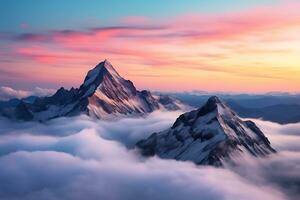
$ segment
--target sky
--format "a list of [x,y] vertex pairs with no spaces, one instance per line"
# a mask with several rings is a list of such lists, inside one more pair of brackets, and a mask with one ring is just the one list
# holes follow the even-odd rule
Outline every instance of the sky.
[[199,1],[160,0],[146,1],[130,0],[126,1],[78,0],[69,1],[49,0],[28,0],[24,1],[12,0],[0,0],[0,86],[24,90],[39,88],[77,87],[82,83],[87,71],[103,60],[108,59],[122,76],[133,81],[137,88],[164,91],[188,91],[199,90],[204,91],[262,93],[271,91],[294,92],[300,92],[300,11],[300,2],[293,0],[221,0]]

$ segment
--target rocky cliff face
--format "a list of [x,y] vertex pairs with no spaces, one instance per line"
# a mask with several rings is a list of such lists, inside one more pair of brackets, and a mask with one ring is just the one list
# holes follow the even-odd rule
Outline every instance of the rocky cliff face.
[[161,132],[152,134],[150,137],[137,143],[138,148],[140,148],[143,154],[148,156],[157,155],[162,158],[186,161],[192,161],[197,164],[205,164],[219,166],[226,160],[230,160],[234,155],[244,153],[251,154],[252,156],[261,157],[276,152],[270,145],[270,143],[260,129],[251,121],[243,121],[228,107],[216,96],[210,98],[204,106],[198,109],[181,115],[169,129]]
[[154,97],[150,92],[145,90],[141,91],[137,90],[132,82],[121,77],[109,62],[105,60],[89,71],[86,76],[83,83],[79,88],[67,90],[62,87],[52,96],[42,98],[38,98],[32,103],[27,103],[22,101],[21,100],[18,107],[1,110],[2,115],[12,119],[25,120],[30,120],[43,121],[63,116],[73,116],[81,114],[86,114],[95,118],[102,119],[115,119],[116,117],[127,116],[138,116],[153,112],[155,110],[161,109],[172,110],[180,109],[180,103],[173,99],[167,99],[167,97]]

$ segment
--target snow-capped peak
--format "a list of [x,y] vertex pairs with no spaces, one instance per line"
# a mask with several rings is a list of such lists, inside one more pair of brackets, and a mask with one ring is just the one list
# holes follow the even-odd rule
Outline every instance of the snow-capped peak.
[[109,74],[115,78],[120,78],[120,76],[108,60],[103,60],[105,61],[101,62],[92,69],[88,71],[83,84],[85,86],[90,86],[88,85],[94,84],[99,85],[103,79],[103,76]]
[[116,70],[114,68],[110,62],[106,59],[103,61],[103,67],[111,74],[116,76],[120,76]]
[[230,111],[231,113],[231,109],[227,107],[225,103],[220,99],[216,96],[213,96],[209,98],[205,105],[200,108],[199,111],[199,115],[204,115],[215,110],[217,112],[220,114],[224,114],[224,110]]
[[43,121],[63,116],[72,116],[82,114],[86,114],[99,119],[115,119],[116,117],[127,116],[137,116],[146,114],[158,109],[163,108],[168,110],[181,109],[177,102],[170,100],[157,99],[148,91],[138,91],[130,80],[127,80],[120,76],[109,61],[105,60],[92,69],[88,71],[83,84],[77,89],[73,89],[67,90],[62,87],[53,95],[49,97],[40,98],[36,99],[34,103],[30,104],[25,104],[15,109],[5,110],[1,111],[1,114],[13,119],[34,120]]
[[224,102],[217,97],[214,96],[209,99],[205,105],[198,109],[190,112],[185,113],[178,117],[172,127],[159,133],[154,133],[147,139],[140,141],[137,145],[145,155],[152,155],[156,154],[163,158],[171,158],[179,160],[190,160],[198,164],[222,165],[222,160],[227,160],[237,153],[246,153],[255,156],[265,156],[276,151],[270,146],[270,143],[258,127],[251,121],[244,121],[237,116]]
[[209,104],[219,104],[223,103],[221,99],[220,100],[217,96],[213,96],[209,98],[207,102]]

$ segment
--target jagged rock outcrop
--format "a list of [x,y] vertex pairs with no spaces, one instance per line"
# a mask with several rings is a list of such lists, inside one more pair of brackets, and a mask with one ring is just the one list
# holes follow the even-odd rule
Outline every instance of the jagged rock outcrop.
[[67,90],[62,87],[53,95],[49,97],[37,98],[35,99],[34,103],[27,103],[22,101],[19,105],[13,108],[5,109],[1,109],[2,115],[12,119],[23,120],[30,120],[43,121],[63,116],[73,116],[82,114],[86,114],[92,117],[102,119],[114,119],[121,116],[137,116],[147,114],[159,109],[174,110],[181,108],[180,102],[167,97],[155,97],[150,92],[145,90],[141,91],[137,90],[132,82],[121,77],[109,62],[105,60],[89,71],[86,76],[83,83],[79,88]]
[[157,155],[162,158],[186,161],[192,161],[197,164],[206,164],[210,165],[221,166],[224,160],[230,160],[232,156],[242,153],[246,153],[259,157],[268,155],[275,152],[266,136],[262,132],[252,121],[244,121],[235,113],[221,100],[215,96],[210,98],[204,106],[198,109],[181,115],[175,122],[172,127],[164,131],[158,133],[154,133],[148,138],[137,143],[137,147],[141,150],[142,154],[148,156]]

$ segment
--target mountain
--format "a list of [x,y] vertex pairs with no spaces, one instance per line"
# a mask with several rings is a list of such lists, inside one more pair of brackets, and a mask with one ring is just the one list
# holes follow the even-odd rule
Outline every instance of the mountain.
[[[189,105],[196,107],[202,106],[206,102],[209,97],[214,96],[218,96],[226,102],[234,101],[243,107],[250,108],[261,108],[276,105],[300,105],[300,94],[292,94],[284,93],[276,95],[272,93],[264,94],[230,94],[220,93],[222,94],[215,93],[217,94],[211,93],[212,94],[202,93],[184,92],[170,93],[166,92],[162,94],[174,97]],[[161,94],[161,91],[156,93]]]
[[33,104],[27,101],[21,100],[19,104],[13,109],[2,109],[1,114],[12,119],[25,120],[30,120],[43,121],[63,116],[73,116],[82,114],[86,114],[95,118],[102,119],[114,119],[121,116],[138,116],[153,112],[154,111],[159,109],[174,110],[178,109],[182,106],[179,101],[169,97],[163,96],[153,96],[148,90],[138,91],[130,80],[126,80],[122,78],[109,62],[105,60],[89,71],[86,76],[83,83],[79,88],[67,90],[62,87],[52,96],[34,99]]
[[143,155],[150,156],[157,155],[162,158],[186,161],[192,161],[197,164],[206,164],[210,165],[221,166],[223,160],[230,160],[235,154],[246,153],[258,157],[262,157],[275,152],[275,151],[270,145],[270,143],[260,129],[251,121],[244,121],[240,119],[238,115],[231,110],[224,102],[214,95],[213,97],[209,98],[205,105],[198,109],[181,115],[175,122],[172,127],[164,131],[157,133],[153,133],[149,138],[142,140],[137,143],[137,146],[141,151]]
[[249,108],[241,106],[237,103],[236,102],[231,100],[227,102],[229,107],[236,111],[239,115],[240,116],[246,118],[260,118],[264,120],[270,121],[282,124],[293,123],[295,123],[300,122],[300,105],[296,104],[280,104],[274,105],[258,108]]
[[12,107],[16,107],[20,102],[20,100],[16,98],[12,98],[14,99],[11,99],[7,101],[0,101],[0,109],[3,108]]
[[[296,95],[283,93],[274,93],[265,95],[235,94],[230,94],[226,95],[224,94],[220,95],[227,105],[232,109],[240,116],[244,118],[260,118],[264,120],[270,121],[282,124],[295,123],[300,122],[300,95]],[[188,105],[195,107],[199,107],[205,104],[207,100],[211,95],[204,94],[198,95],[199,94],[183,93],[163,93],[169,96],[173,97]]]

